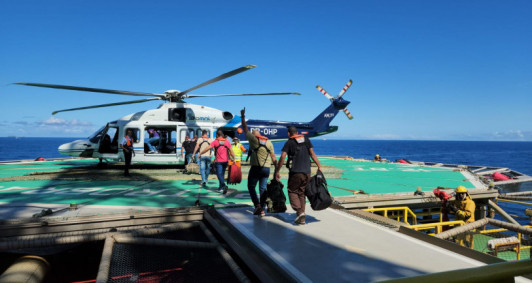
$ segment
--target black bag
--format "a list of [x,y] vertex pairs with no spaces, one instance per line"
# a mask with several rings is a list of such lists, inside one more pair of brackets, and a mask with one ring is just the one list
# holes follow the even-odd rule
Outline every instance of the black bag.
[[284,185],[273,178],[268,184],[266,190],[261,197],[261,203],[266,203],[268,209],[268,213],[282,213],[287,210],[286,203],[286,197],[283,191]]
[[312,176],[309,183],[306,188],[305,193],[310,202],[312,210],[322,210],[328,208],[332,204],[333,200],[327,188],[327,183],[325,178],[322,172],[318,171],[316,175]]

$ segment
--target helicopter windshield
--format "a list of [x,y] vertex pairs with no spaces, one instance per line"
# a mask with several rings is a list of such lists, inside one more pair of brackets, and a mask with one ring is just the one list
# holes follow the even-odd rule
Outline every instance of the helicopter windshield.
[[105,126],[103,126],[90,136],[87,138],[93,143],[98,143],[101,137],[104,133],[107,127],[107,125]]

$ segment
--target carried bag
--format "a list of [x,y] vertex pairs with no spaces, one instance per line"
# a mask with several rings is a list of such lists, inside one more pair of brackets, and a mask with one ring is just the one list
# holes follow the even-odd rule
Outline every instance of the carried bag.
[[198,164],[194,162],[190,162],[192,163],[187,164],[185,168],[186,172],[190,174],[200,174],[200,168]]
[[266,192],[261,196],[261,200],[264,200],[268,208],[268,213],[282,213],[287,210],[286,203],[286,197],[283,191],[284,185],[273,178],[268,184]]
[[325,178],[322,172],[318,171],[316,175],[312,176],[306,188],[305,193],[310,203],[313,210],[322,210],[327,208],[332,205],[333,199],[329,192],[327,188],[327,183]]
[[241,183],[242,177],[242,175],[241,168],[235,164],[229,166],[228,175],[228,183],[231,184],[237,184]]

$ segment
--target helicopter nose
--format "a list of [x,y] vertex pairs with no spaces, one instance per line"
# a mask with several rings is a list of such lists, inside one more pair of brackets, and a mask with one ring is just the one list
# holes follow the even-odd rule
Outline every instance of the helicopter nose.
[[91,143],[87,140],[77,140],[72,142],[63,144],[58,147],[58,150],[60,154],[67,155],[75,157],[79,157],[84,152],[88,150],[92,147]]

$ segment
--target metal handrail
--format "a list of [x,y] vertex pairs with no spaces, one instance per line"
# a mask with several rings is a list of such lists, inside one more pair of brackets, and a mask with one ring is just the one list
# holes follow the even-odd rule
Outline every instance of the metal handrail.
[[408,227],[417,231],[435,229],[435,233],[430,234],[428,235],[432,235],[437,234],[442,232],[444,226],[461,226],[465,224],[465,222],[460,220],[456,220],[458,221],[452,221],[433,223],[411,225]]
[[410,224],[408,221],[408,215],[412,216],[415,226],[417,223],[417,218],[416,214],[408,207],[406,206],[402,206],[400,207],[394,207],[376,208],[372,208],[364,209],[365,211],[372,212],[384,212],[384,217],[391,218],[389,217],[388,216],[388,212],[391,211],[399,211],[404,212],[402,216],[400,215],[395,218],[398,222],[403,215],[404,217],[404,223]]

